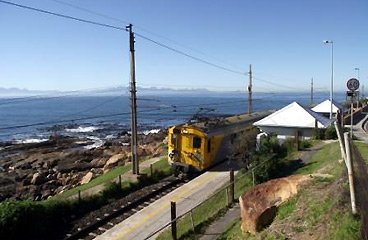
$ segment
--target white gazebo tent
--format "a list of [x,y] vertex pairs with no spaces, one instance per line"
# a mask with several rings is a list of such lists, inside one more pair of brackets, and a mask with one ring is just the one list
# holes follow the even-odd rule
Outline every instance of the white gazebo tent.
[[327,128],[332,122],[331,120],[309,109],[302,106],[298,102],[293,102],[285,107],[262,119],[253,124],[262,130],[261,131],[268,134],[273,133],[277,134],[279,139],[285,139],[289,137],[294,137],[297,133],[300,137],[308,139],[314,134],[316,128]]

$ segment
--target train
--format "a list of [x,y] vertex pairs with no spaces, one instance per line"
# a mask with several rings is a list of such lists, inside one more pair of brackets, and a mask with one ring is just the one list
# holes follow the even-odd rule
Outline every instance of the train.
[[269,115],[271,111],[265,111],[249,114],[245,114],[219,118],[212,118],[194,122],[189,122],[173,126],[168,129],[168,161],[175,173],[183,173],[203,171],[227,159],[238,151],[241,151],[235,145],[251,131],[256,129],[253,123]]

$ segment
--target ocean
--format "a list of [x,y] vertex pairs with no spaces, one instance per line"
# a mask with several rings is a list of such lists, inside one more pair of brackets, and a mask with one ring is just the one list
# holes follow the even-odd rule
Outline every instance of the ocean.
[[[45,141],[51,135],[56,134],[77,137],[84,137],[97,140],[115,138],[120,134],[130,130],[130,101],[129,96],[56,96],[53,97],[0,98],[0,142],[23,143]],[[143,132],[152,131],[188,121],[195,115],[204,115],[219,116],[240,114],[246,112],[248,106],[247,97],[240,94],[218,94],[197,95],[193,96],[183,95],[166,95],[138,96],[137,102],[138,110],[138,131]],[[310,106],[310,93],[253,93],[253,111],[260,111],[272,109],[279,109],[294,101],[306,106]],[[319,103],[329,98],[329,93],[314,93],[314,103]],[[344,93],[334,93],[334,99],[340,103],[346,99]]]

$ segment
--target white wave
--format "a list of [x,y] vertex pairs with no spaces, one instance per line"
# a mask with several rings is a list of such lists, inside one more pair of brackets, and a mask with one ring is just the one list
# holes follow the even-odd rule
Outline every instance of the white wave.
[[141,132],[145,135],[154,134],[156,134],[158,133],[162,130],[160,129],[152,129],[150,130],[146,130]]
[[95,142],[94,143],[89,145],[84,146],[83,148],[86,149],[92,149],[100,147],[104,145],[105,141],[104,141],[97,137],[90,136],[87,138],[91,140]]
[[15,140],[14,143],[17,144],[24,144],[35,143],[39,143],[48,141],[50,139],[43,139],[29,138],[31,139],[27,139]]
[[79,126],[79,127],[71,129],[65,129],[65,131],[75,133],[84,133],[93,132],[100,129],[99,127],[91,126],[85,127]]

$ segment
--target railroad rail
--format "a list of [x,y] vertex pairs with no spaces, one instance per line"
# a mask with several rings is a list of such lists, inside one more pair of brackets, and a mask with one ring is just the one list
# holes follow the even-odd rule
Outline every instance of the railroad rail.
[[106,231],[150,204],[170,192],[187,182],[187,180],[172,176],[170,176],[157,183],[143,188],[127,196],[88,214],[87,216],[77,220],[73,223],[74,227],[64,238],[64,240],[70,240],[83,239],[87,240],[92,239]]

